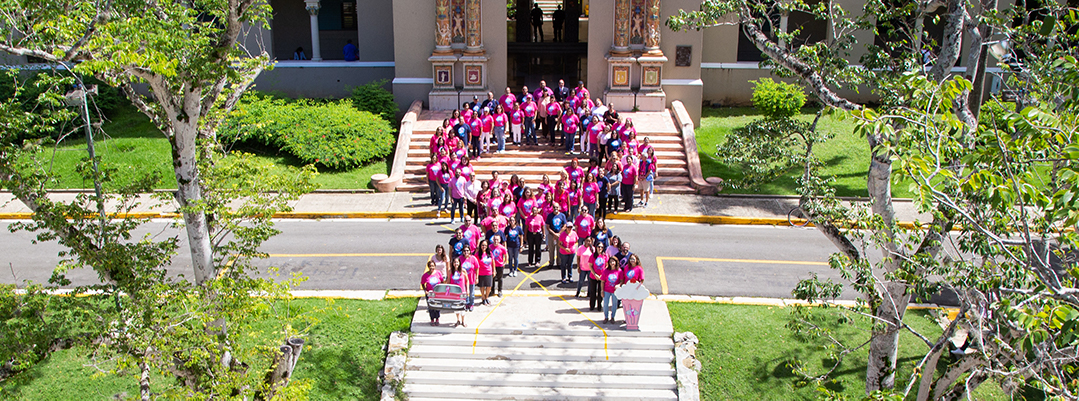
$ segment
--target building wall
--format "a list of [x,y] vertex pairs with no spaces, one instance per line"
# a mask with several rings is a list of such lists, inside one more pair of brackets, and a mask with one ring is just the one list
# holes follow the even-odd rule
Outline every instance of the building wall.
[[427,60],[434,50],[435,31],[435,1],[395,1],[393,9],[394,26],[393,30],[396,46],[394,50],[395,72],[393,90],[398,107],[405,111],[415,99],[422,99],[426,108],[428,95],[432,88],[433,74],[431,63]]
[[[506,0],[481,0],[482,40],[487,53],[488,61],[487,81],[489,90],[496,94],[496,98],[501,95],[506,87],[508,74],[507,33],[507,15]],[[432,12],[431,25],[434,25],[434,18]]]
[[[614,32],[614,0],[590,0],[589,5],[587,77],[586,86],[593,98],[601,98],[607,89],[608,77],[608,65],[606,58],[613,44]],[[630,76],[639,75],[639,71],[634,71]]]

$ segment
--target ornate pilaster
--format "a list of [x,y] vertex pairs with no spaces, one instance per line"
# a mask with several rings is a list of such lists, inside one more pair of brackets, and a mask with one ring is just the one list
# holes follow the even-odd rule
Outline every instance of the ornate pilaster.
[[471,53],[482,53],[481,21],[480,0],[466,0],[466,50]]
[[660,0],[646,0],[645,20],[646,30],[644,39],[645,49],[649,54],[656,54],[663,55],[659,48],[661,27],[660,4]]
[[436,10],[435,15],[436,19],[435,54],[448,54],[452,53],[451,46],[452,37],[451,32],[450,17],[451,9],[451,0],[436,0]]
[[320,8],[320,0],[305,0],[305,7],[309,14],[310,18],[310,28],[312,44],[311,48],[312,52],[311,61],[321,61],[322,59],[321,55],[319,29],[318,15]]
[[628,49],[630,41],[631,0],[614,0],[614,31],[612,55],[624,55],[628,54]]

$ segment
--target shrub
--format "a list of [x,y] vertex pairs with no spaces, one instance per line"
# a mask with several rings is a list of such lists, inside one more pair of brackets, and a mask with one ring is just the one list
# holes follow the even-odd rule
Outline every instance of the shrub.
[[392,124],[396,122],[396,115],[399,109],[394,100],[393,94],[386,90],[383,86],[389,81],[385,80],[374,81],[353,89],[351,99],[356,108],[362,111],[366,111],[379,116],[386,121]]
[[768,118],[790,118],[797,114],[806,102],[806,97],[801,86],[774,81],[769,77],[750,82],[754,83],[754,91],[752,97],[753,105]]
[[387,156],[393,149],[394,135],[389,123],[368,112],[356,110],[349,101],[322,102],[302,99],[293,100],[257,94],[244,97],[219,131],[219,137],[225,142],[253,142],[281,150],[295,156],[303,163],[334,169],[350,169]]

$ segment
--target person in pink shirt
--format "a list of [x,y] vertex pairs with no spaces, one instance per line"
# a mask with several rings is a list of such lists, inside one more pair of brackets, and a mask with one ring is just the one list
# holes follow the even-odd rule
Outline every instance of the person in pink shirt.
[[589,277],[592,270],[592,255],[593,251],[592,238],[588,237],[580,237],[582,240],[575,253],[579,272],[579,277],[575,297],[580,299],[582,287],[585,288],[587,296]]
[[526,96],[524,102],[521,106],[524,116],[524,140],[526,144],[538,145],[538,141],[536,133],[535,119],[539,110],[537,105],[533,100],[531,96]]
[[497,145],[496,153],[503,152],[505,149],[505,134],[508,127],[510,118],[505,112],[505,108],[500,104],[495,108],[495,112],[493,116],[494,134],[494,139]]
[[497,296],[502,297],[503,295],[503,286],[504,268],[508,261],[508,249],[502,244],[501,237],[496,235],[491,237],[491,247],[490,254],[493,260],[494,267],[495,271],[494,276],[494,284],[492,287],[492,294],[497,286]]
[[624,123],[622,129],[619,133],[624,143],[629,141],[631,134],[637,134],[637,130],[635,129],[634,124],[631,118],[627,118]]
[[565,192],[565,200],[566,210],[571,212],[567,214],[570,220],[574,220],[579,216],[581,196],[578,182],[574,181],[569,181],[569,187]]
[[504,94],[499,99],[499,104],[503,106],[506,111],[510,111],[514,110],[517,102],[517,97],[514,95],[509,87],[507,87]]
[[481,118],[480,116],[481,124],[481,153],[489,153],[489,149],[493,131],[494,129],[494,118],[489,109],[485,108],[481,110]]
[[581,195],[583,205],[586,209],[588,215],[594,215],[596,211],[600,189],[599,185],[596,180],[596,176],[591,174],[585,174],[584,183],[581,188],[582,196]]
[[528,266],[533,267],[538,266],[541,260],[541,244],[543,240],[543,231],[545,227],[545,221],[541,213],[541,209],[535,206],[525,220],[526,236],[526,242],[528,246]]
[[602,282],[600,274],[601,268],[607,265],[609,257],[605,251],[605,245],[596,241],[592,253],[590,266],[592,267],[589,277],[589,288],[588,292],[589,300],[589,311],[595,311],[601,309],[601,302],[603,294]]
[[579,159],[574,157],[567,166],[563,167],[566,173],[566,177],[571,181],[575,182],[579,182],[582,180],[584,171],[580,166]]
[[[441,284],[444,279],[443,274],[435,268],[435,262],[429,260],[420,281],[422,290],[426,293],[433,291],[436,285]],[[430,324],[433,326],[439,326],[440,310],[428,308],[429,317],[431,318]]]
[[563,146],[567,153],[572,153],[574,143],[576,140],[576,136],[579,129],[580,121],[579,117],[572,111],[567,102],[561,121],[563,129]]
[[602,283],[603,291],[603,296],[602,305],[604,317],[603,323],[613,323],[617,312],[618,300],[614,293],[617,288],[624,283],[624,273],[616,258],[608,258],[605,266],[601,269],[597,266],[593,266],[594,269],[600,269],[597,275],[599,276]]
[[488,299],[493,285],[494,264],[494,260],[490,252],[489,242],[486,239],[479,242],[475,257],[478,263],[477,274],[477,285],[480,290],[481,300],[480,305],[489,305],[490,303]]
[[[518,210],[518,214],[522,220],[527,218],[530,216],[532,211],[536,206],[535,198],[532,189],[525,187],[522,198],[517,202]],[[521,224],[524,225],[523,220]]]
[[658,176],[657,160],[654,153],[654,149],[650,147],[642,154],[639,164],[638,173],[640,184],[642,201],[639,206],[646,207],[654,190],[654,181]]
[[508,219],[506,220],[515,220],[517,213],[517,207],[513,200],[512,194],[508,193],[503,196],[503,200],[501,205],[499,209],[500,213]]
[[620,193],[624,201],[623,212],[631,212],[633,209],[634,188],[637,178],[637,167],[632,163],[628,163],[623,167]]
[[541,178],[541,183],[536,187],[541,194],[545,194],[553,191],[554,188],[548,175],[544,173]]
[[458,174],[453,181],[450,192],[452,200],[452,204],[450,210],[451,219],[450,224],[454,222],[456,215],[459,214],[463,220],[466,217],[464,212],[465,196],[465,192],[470,183],[467,177]]
[[579,208],[579,212],[574,220],[574,224],[577,230],[578,238],[582,239],[587,237],[591,237],[593,231],[595,227],[595,220],[593,216],[588,213],[585,206],[581,205]]
[[[431,154],[437,154],[439,149],[445,144],[445,140],[447,140],[444,128],[442,127],[437,127],[434,133],[429,141],[429,150]],[[442,144],[441,146],[439,140],[442,140]],[[443,121],[449,121],[447,119]]]
[[483,122],[480,115],[474,115],[470,118],[466,117],[470,130],[470,151],[469,155],[474,158],[479,157],[480,153]]
[[635,254],[631,254],[628,259],[628,263],[623,269],[625,277],[626,283],[643,283],[644,279],[644,274],[639,257]]
[[512,135],[512,143],[519,146],[522,142],[522,127],[525,117],[524,112],[521,108],[515,107],[512,112],[510,112],[511,129]]
[[[461,257],[453,260],[450,264],[450,268],[445,278],[445,283],[459,286],[466,295],[471,284],[468,272],[463,269]],[[456,312],[457,321],[455,326],[467,327],[464,320],[464,310]]]
[[547,124],[546,129],[549,141],[555,144],[555,138],[557,131],[560,131],[558,127],[562,113],[562,106],[554,98],[550,98],[546,106]]
[[558,235],[559,261],[561,269],[562,283],[572,283],[572,274],[573,262],[576,255],[578,237],[577,236],[572,225],[567,223],[563,225],[561,232]]
[[467,310],[471,311],[475,304],[475,287],[478,282],[479,260],[472,254],[472,250],[467,247],[463,250],[462,256],[459,258],[462,269],[468,277],[468,287],[464,289],[467,298],[466,301],[466,306]]
[[579,81],[578,85],[575,90],[575,96],[581,98],[587,99],[590,98],[590,94],[588,90],[585,88],[584,83],[583,81]]
[[606,134],[607,130],[607,126],[596,118],[588,128],[589,153],[590,157],[599,157],[602,149],[599,145],[600,137]]
[[480,227],[472,222],[472,217],[466,214],[463,218],[463,224],[459,227],[462,231],[464,238],[469,241],[469,248],[474,251],[475,251],[483,235]]

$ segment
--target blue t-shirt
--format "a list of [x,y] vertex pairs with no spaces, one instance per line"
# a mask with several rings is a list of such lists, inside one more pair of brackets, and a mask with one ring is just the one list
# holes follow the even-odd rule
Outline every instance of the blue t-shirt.
[[523,233],[521,227],[507,227],[505,231],[506,237],[506,244],[507,248],[520,248],[520,237]]
[[566,222],[566,216],[562,213],[558,213],[556,214],[551,214],[549,217],[547,222],[550,229],[555,232],[561,232],[562,228]]

